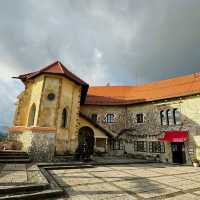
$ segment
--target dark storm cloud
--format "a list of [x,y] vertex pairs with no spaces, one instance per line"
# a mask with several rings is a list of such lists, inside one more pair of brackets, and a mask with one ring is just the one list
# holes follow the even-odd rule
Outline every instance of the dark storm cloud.
[[1,89],[0,94],[5,98],[0,100],[0,112],[3,113],[3,121],[10,121],[7,112],[9,105],[13,104],[16,95],[22,87],[19,83],[7,80],[7,77],[30,71],[35,70],[55,60],[59,59],[74,72],[87,81],[92,84],[104,84],[108,82],[112,84],[131,84],[165,78],[200,71],[200,0],[166,0],[168,1],[154,0],[81,0],[77,1],[71,0],[45,0],[41,1],[33,0],[21,0],[17,1],[9,0],[4,1],[0,1],[0,68],[1,86],[14,91],[7,94],[5,89]]

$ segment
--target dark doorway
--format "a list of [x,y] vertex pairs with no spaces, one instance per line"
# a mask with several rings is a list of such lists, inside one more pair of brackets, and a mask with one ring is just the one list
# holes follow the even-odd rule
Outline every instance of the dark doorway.
[[79,152],[81,157],[88,159],[89,159],[90,155],[92,155],[94,152],[94,134],[93,130],[89,127],[83,127],[79,130],[78,141],[78,152]]
[[171,145],[172,151],[173,163],[177,163],[182,164],[186,163],[185,151],[184,144],[183,142],[172,142]]

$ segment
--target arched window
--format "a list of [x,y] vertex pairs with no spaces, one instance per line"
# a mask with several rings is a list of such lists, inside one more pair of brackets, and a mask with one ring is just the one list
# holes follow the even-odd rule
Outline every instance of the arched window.
[[169,108],[167,111],[166,109],[166,117],[167,125],[171,124],[170,123],[170,114],[171,112]]
[[36,108],[35,103],[33,103],[33,105],[31,107],[29,114],[28,125],[29,127],[34,125],[35,118]]
[[160,113],[160,119],[161,125],[165,125],[165,115],[163,110],[161,110]]
[[61,127],[63,128],[67,128],[67,122],[68,118],[67,120],[68,116],[68,113],[66,108],[64,108],[62,114],[62,122]]
[[167,110],[166,110],[167,124],[168,125],[173,125],[174,122],[173,117],[173,113],[172,115],[173,111],[169,109]]
[[176,125],[180,125],[181,123],[181,117],[180,113],[176,107],[174,110],[173,108],[173,116],[174,124]]

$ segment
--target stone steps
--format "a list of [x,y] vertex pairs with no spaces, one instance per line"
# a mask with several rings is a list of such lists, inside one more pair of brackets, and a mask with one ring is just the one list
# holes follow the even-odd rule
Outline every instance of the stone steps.
[[29,184],[25,185],[6,185],[8,186],[4,185],[0,186],[0,197],[1,197],[6,194],[10,194],[15,193],[15,194],[20,193],[26,191],[26,192],[31,191],[35,191],[49,189],[49,184]]
[[0,151],[0,163],[26,163],[31,162],[31,160],[29,156],[26,152],[18,151]]
[[0,196],[0,200],[29,200],[40,199],[44,199],[56,197],[61,197],[59,196],[63,195],[63,191],[58,189],[46,189],[48,190],[34,191],[25,191],[20,193],[22,194],[8,194],[1,197]]
[[12,159],[8,158],[4,158],[6,159],[0,159],[0,163],[30,163],[32,160],[28,158],[27,160],[27,158],[23,159],[19,158],[20,159],[16,159],[10,158]]
[[27,155],[0,155],[0,159],[9,158],[10,159],[14,159],[16,158],[20,159],[21,157],[21,159],[25,158],[29,158],[29,156]]
[[1,186],[0,189],[0,198],[11,196],[19,195],[20,194],[24,194],[28,193],[37,192],[49,189],[49,184],[45,185],[37,184],[39,185],[28,185],[12,186]]
[[26,152],[15,150],[0,150],[0,154],[26,154]]
[[64,191],[57,183],[54,179],[53,177],[45,168],[41,167],[39,171],[41,172],[41,176],[46,180],[41,182],[35,183],[29,183],[31,184],[21,183],[20,185],[10,182],[12,183],[4,183],[6,184],[5,186],[3,182],[0,186],[0,200],[31,200],[38,199],[36,200],[43,199],[48,199],[53,198],[60,197],[64,195]]

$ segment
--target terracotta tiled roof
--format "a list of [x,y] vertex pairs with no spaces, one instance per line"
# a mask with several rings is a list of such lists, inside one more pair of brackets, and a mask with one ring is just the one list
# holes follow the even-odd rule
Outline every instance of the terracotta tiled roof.
[[103,86],[91,87],[89,88],[85,104],[90,105],[123,105],[148,102],[159,100],[186,96],[200,93],[200,73],[195,73],[195,74],[168,79],[140,85],[126,86]]
[[64,76],[69,79],[78,84],[82,86],[81,101],[81,103],[85,103],[84,102],[87,92],[89,85],[74,74],[67,69],[66,68],[61,62],[57,61],[53,63],[42,69],[38,71],[33,72],[26,74],[21,75],[17,77],[13,77],[13,78],[17,78],[22,80],[23,82],[29,79],[35,78],[37,76],[43,74],[49,74],[60,75]]
[[44,73],[51,74],[56,74],[65,76],[75,82],[82,85],[83,84],[88,84],[82,80],[74,74],[67,69],[66,68],[60,61],[57,61],[53,63],[38,71],[33,72],[21,75],[17,77],[13,77],[16,78],[18,78],[24,80],[30,79],[35,77],[39,75]]

